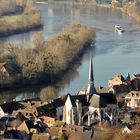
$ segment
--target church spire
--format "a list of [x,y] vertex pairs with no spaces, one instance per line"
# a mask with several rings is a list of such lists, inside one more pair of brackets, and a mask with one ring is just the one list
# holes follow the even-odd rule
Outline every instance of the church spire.
[[93,68],[92,56],[90,56],[90,60],[89,71],[89,82],[93,82],[94,83]]
[[87,89],[87,92],[86,93],[90,95],[92,95],[95,91],[96,93],[96,90],[94,86],[94,79],[93,72],[93,68],[92,55],[90,55],[90,59],[89,70],[89,81]]

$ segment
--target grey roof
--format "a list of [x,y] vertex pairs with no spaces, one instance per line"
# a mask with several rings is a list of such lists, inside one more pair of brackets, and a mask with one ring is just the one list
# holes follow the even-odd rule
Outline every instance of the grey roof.
[[104,93],[100,94],[97,94],[101,96],[102,99],[103,97],[103,101],[107,104],[116,104],[117,102],[117,100],[115,94],[109,93]]
[[56,108],[59,107],[65,106],[64,105],[65,101],[61,98],[56,98],[58,99],[54,99],[52,103]]
[[5,103],[0,105],[4,112],[7,113],[12,113],[14,109],[15,110],[18,110],[20,108],[24,108],[24,106],[18,102],[14,101],[7,103]]
[[96,94],[94,94],[91,98],[89,102],[91,104],[89,105],[96,108],[105,107],[106,107],[106,105],[102,98],[98,95]]
[[22,72],[22,70],[17,64],[13,63],[9,63],[11,62],[7,63],[6,63],[3,65],[8,73],[9,73],[10,76],[15,76],[15,75],[20,73],[21,75]]
[[99,94],[94,94],[91,98],[89,102],[90,104],[90,106],[95,107],[106,107],[108,103],[109,104],[116,104],[117,102],[115,95],[111,93],[103,93]]
[[87,101],[87,96],[85,95],[70,95],[69,93],[70,100],[71,98],[72,106],[75,107],[76,105],[76,100],[79,100],[82,104],[82,106],[88,106],[89,104]]
[[30,120],[26,120],[25,122],[28,128],[28,129],[35,128],[36,128],[36,127],[32,121]]

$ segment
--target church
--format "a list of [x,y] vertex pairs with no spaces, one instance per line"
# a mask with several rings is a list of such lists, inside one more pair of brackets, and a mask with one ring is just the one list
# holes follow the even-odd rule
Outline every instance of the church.
[[90,55],[89,74],[89,82],[87,87],[85,90],[81,90],[78,94],[74,95],[68,94],[66,100],[64,104],[63,111],[63,121],[67,123],[67,124],[80,125],[86,125],[91,126],[95,119],[101,122],[105,120],[108,120],[112,126],[115,122],[116,122],[118,117],[117,106],[117,101],[115,95],[115,94],[104,91],[104,88],[100,88],[100,91],[97,87],[96,89],[94,84],[93,65],[92,58]]

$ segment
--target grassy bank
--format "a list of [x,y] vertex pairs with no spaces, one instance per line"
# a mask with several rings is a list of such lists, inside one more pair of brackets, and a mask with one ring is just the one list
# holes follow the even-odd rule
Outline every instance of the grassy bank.
[[25,31],[27,31],[34,28],[42,26],[41,14],[40,13],[38,10],[34,10],[32,11],[18,15],[5,16],[1,18],[0,19],[0,37],[2,37],[18,33]]
[[19,66],[22,70],[22,80],[19,82],[27,84],[32,84],[36,83],[43,82],[53,83],[60,79],[64,74],[65,71],[70,68],[71,65],[83,51],[85,47],[89,47],[89,44],[94,37],[95,37],[95,33],[93,29],[85,26],[81,26],[80,24],[76,25],[65,28],[61,33],[59,33],[47,41],[45,41],[40,33],[36,34],[34,37],[33,41],[35,48],[31,49],[27,48],[26,44],[21,44],[12,46],[12,47],[1,54],[1,59],[0,57],[1,62],[10,62],[14,63]]

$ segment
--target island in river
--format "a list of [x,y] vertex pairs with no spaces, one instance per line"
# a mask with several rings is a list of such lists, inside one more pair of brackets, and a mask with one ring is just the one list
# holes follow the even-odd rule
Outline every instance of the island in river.
[[30,30],[35,29],[42,26],[43,25],[41,17],[41,15],[40,11],[36,8],[35,1],[33,0],[22,0],[19,2],[15,0],[11,1],[12,0],[9,0],[5,1],[1,1],[0,12],[0,37],[3,37],[18,33],[25,32]]
[[14,87],[14,85],[16,86],[20,85],[41,84],[45,82],[46,83],[52,84],[54,83],[62,77],[72,63],[77,60],[78,56],[82,54],[84,50],[84,48],[89,47],[91,42],[94,41],[95,33],[93,29],[79,24],[67,27],[64,30],[53,37],[46,41],[43,38],[41,33],[36,33],[33,40],[34,48],[29,47],[27,48],[26,44],[12,44],[8,45],[8,48],[3,51],[1,51],[0,58],[0,88]]

